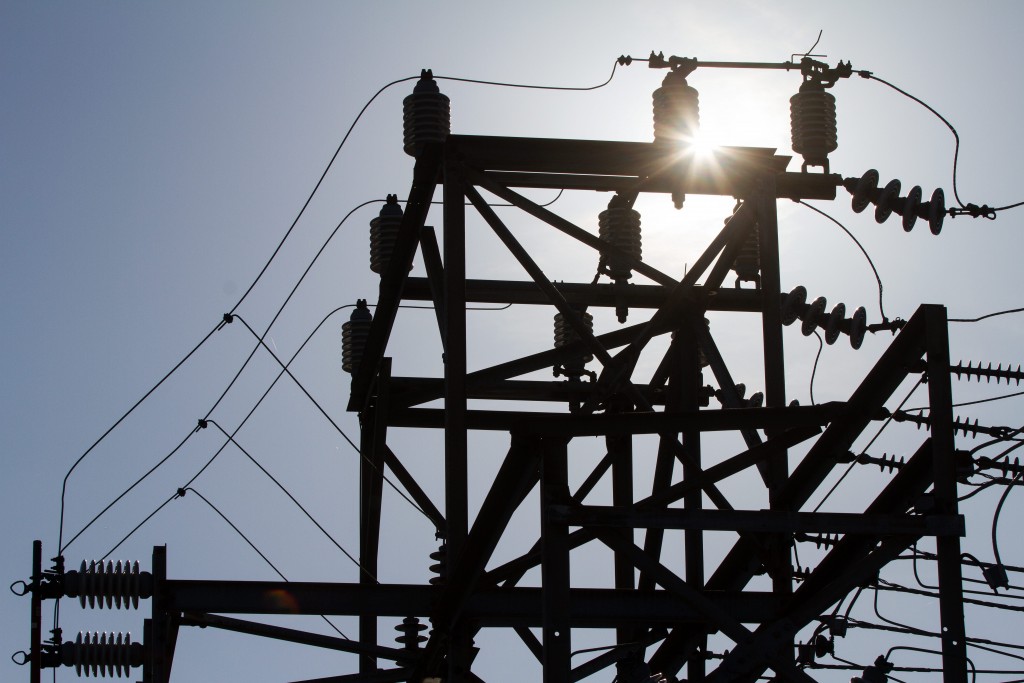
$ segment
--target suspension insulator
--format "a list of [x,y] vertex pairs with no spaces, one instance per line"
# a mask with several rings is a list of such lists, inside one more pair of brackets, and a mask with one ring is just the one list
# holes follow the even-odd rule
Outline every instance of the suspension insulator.
[[863,174],[861,178],[849,178],[845,180],[844,185],[849,192],[853,195],[852,200],[852,208],[854,212],[859,213],[863,212],[876,194],[878,184],[880,177],[878,171],[874,169],[870,169]]
[[395,630],[400,634],[394,640],[404,646],[406,650],[415,650],[419,648],[420,644],[427,641],[427,637],[420,634],[427,629],[427,625],[421,624],[417,617],[405,617],[401,624],[395,626]]
[[377,216],[370,221],[370,270],[380,275],[384,273],[393,253],[403,215],[403,211],[397,199],[397,195],[388,194],[384,205]]
[[756,224],[746,238],[737,255],[732,268],[737,273],[737,279],[735,283],[736,288],[740,288],[740,282],[753,282],[756,288],[760,289],[760,268],[759,231]]
[[[621,250],[634,259],[640,260],[642,256],[641,243],[641,220],[639,212],[629,207],[623,197],[616,195],[610,201],[607,209],[599,213],[599,239]],[[603,271],[617,283],[624,282],[632,277],[631,267],[615,254],[606,257],[602,255]]]
[[850,329],[849,334],[851,347],[855,350],[859,349],[863,342],[867,330],[866,315],[866,309],[862,306],[856,309],[850,321]]
[[140,572],[138,562],[117,562],[109,561],[105,564],[101,561],[92,561],[87,565],[83,559],[79,571],[68,571],[64,577],[64,588],[66,596],[79,598],[80,604],[84,609],[87,600],[89,608],[119,608],[138,607],[139,599],[152,597],[153,583],[152,575],[147,572]]
[[[700,367],[703,368],[708,367],[710,364],[702,348],[698,344],[698,362]],[[670,338],[673,342],[675,341],[679,332],[678,330],[671,332]],[[710,321],[706,318],[704,318],[704,325],[708,326]]]
[[[580,341],[581,337],[571,325],[564,315],[560,312],[554,315],[554,347],[557,349]],[[578,380],[586,373],[584,366],[592,360],[593,356],[586,352],[580,352],[575,358],[566,360],[563,365],[555,367],[555,376],[564,375],[571,380]],[[593,331],[593,316],[585,310],[579,310],[578,312],[584,324],[589,330]]]
[[670,143],[674,145],[692,142],[699,129],[699,100],[697,90],[688,85],[685,71],[672,71],[664,79],[661,87],[654,91],[653,98],[654,139],[656,143]]
[[902,226],[905,232],[911,232],[918,217],[918,212],[920,208],[923,192],[921,186],[914,186],[903,200],[898,208],[902,218]]
[[936,236],[940,234],[946,212],[944,193],[941,188],[936,188],[933,192],[929,204],[920,206],[921,216],[929,221],[930,232]]
[[786,296],[783,303],[781,321],[783,325],[788,326],[794,323],[800,316],[806,306],[807,294],[806,288],[802,286],[797,286],[789,293]]
[[432,552],[429,556],[435,563],[429,566],[429,571],[435,575],[428,580],[431,585],[442,585],[446,582],[448,571],[448,552],[446,544],[442,544],[437,551]]
[[359,299],[348,321],[342,325],[342,367],[345,372],[355,374],[363,355],[372,322],[372,317],[365,299]]
[[66,666],[74,666],[77,675],[94,676],[128,676],[132,667],[142,666],[144,655],[143,644],[131,642],[131,634],[113,633],[84,633],[80,632],[74,642],[68,641],[61,645],[61,662]]
[[899,199],[899,195],[901,188],[901,183],[898,179],[894,179],[885,186],[876,202],[875,218],[876,222],[880,224],[885,222],[896,207],[896,203]]
[[827,305],[827,301],[825,297],[818,297],[809,306],[801,317],[802,322],[801,331],[804,336],[809,336],[815,332],[820,317],[822,316]]
[[838,146],[835,97],[826,91],[822,85],[811,80],[802,84],[799,92],[790,99],[791,109],[791,130],[793,150],[804,157],[803,172],[810,166],[824,167],[825,174],[829,172],[828,154],[836,150]]
[[444,142],[450,132],[450,99],[442,94],[433,78],[431,70],[426,69],[421,71],[421,77],[412,94],[403,99],[404,129],[404,150],[407,155],[417,156],[425,143]]
[[826,344],[831,345],[837,341],[842,329],[845,318],[846,310],[845,304],[839,302],[833,309],[828,317],[825,328],[825,340]]

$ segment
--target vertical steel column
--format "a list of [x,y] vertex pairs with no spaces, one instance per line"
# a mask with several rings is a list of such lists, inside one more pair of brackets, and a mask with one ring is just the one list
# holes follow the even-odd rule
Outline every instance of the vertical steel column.
[[553,506],[566,506],[570,501],[567,459],[567,440],[555,437],[546,437],[537,444],[542,450],[541,503],[542,592],[543,656],[543,683],[569,683],[571,668],[571,640],[569,614],[570,566],[569,561],[568,524],[552,520]]
[[151,673],[150,680],[154,683],[168,683],[172,665],[177,633],[177,622],[172,617],[170,608],[172,599],[167,587],[167,575],[166,546],[154,546],[152,558],[153,591],[152,602],[152,615],[151,622],[152,644],[148,649],[149,664]]
[[445,335],[447,347],[444,356],[445,404],[445,480],[447,539],[450,557],[458,557],[468,531],[467,477],[466,386],[466,354],[465,225],[464,186],[457,167],[446,150],[443,170],[444,176],[444,235]]
[[41,584],[42,580],[42,542],[36,539],[33,543],[33,553],[31,583],[31,618],[30,625],[31,629],[29,658],[30,670],[30,683],[40,683],[41,678],[42,658],[41,618],[42,604]]
[[[632,437],[628,435],[606,436],[606,444],[611,461],[612,487],[612,505],[627,510],[633,505],[633,448]],[[635,569],[629,558],[621,553],[614,552],[614,586],[617,591],[630,591],[635,589]],[[616,631],[616,640],[619,645],[634,641],[634,628],[618,627]]]
[[[780,302],[781,298],[780,265],[775,179],[769,175],[762,179],[759,185],[756,203],[756,216],[759,239],[759,254],[761,273],[763,346],[765,379],[765,406],[770,407],[786,407],[786,402],[783,333]],[[776,492],[788,476],[788,465],[785,454],[771,461],[772,493]]]
[[[946,308],[938,305],[925,305],[927,366],[934,476],[934,515],[954,515],[958,513],[955,453]],[[960,541],[958,536],[938,536],[936,540],[938,560],[939,606],[942,640],[943,683],[967,683],[967,672]]]
[[[372,406],[361,414],[360,471],[360,561],[359,584],[365,586],[374,586],[378,571],[383,483],[384,453],[386,449],[387,408],[391,373],[391,358],[385,357],[381,362],[376,384],[376,392]],[[377,617],[371,615],[360,615],[359,620],[359,640],[362,645],[376,646],[378,639]],[[360,658],[360,673],[374,673],[377,669],[377,658],[364,653]]]
[[[780,264],[775,176],[767,175],[760,180],[756,202],[757,227],[759,240],[759,257],[761,273],[763,348],[765,380],[765,405],[770,408],[786,407],[784,351],[780,301],[781,297]],[[792,594],[792,565],[790,549],[793,542],[791,534],[779,534],[774,539],[772,569],[773,590],[779,595]],[[780,509],[779,493],[789,475],[787,451],[782,450],[767,462],[769,503],[771,509]],[[775,435],[766,429],[766,437]]]
[[[444,301],[444,331],[445,429],[444,444],[446,541],[450,565],[457,561],[464,547],[468,531],[468,477],[467,456],[468,448],[466,419],[467,407],[466,384],[467,360],[466,356],[465,223],[465,191],[458,164],[453,160],[451,146],[445,146],[443,168],[444,195],[443,199]],[[463,681],[470,666],[471,634],[463,627],[456,625],[449,635],[447,663],[449,681]]]
[[[703,384],[698,343],[693,331],[696,325],[704,325],[700,312],[690,309],[684,317],[685,323],[677,333],[675,370],[666,399],[666,410],[698,410],[700,406],[698,391]],[[703,590],[705,578],[704,567],[704,535],[701,529],[689,529],[684,532],[684,564],[686,581],[694,589]],[[683,467],[683,481],[699,477],[702,469],[701,456],[701,434],[699,429],[688,429],[683,432],[683,447],[686,457]],[[706,661],[707,633],[695,634],[697,647],[687,660],[687,680],[691,683],[704,683],[706,672]],[[703,503],[703,491],[697,487],[683,498],[684,508],[699,514]]]

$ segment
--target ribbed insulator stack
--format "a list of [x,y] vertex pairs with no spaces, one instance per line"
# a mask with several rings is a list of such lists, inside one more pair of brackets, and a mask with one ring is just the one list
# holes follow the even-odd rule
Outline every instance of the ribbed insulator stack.
[[[580,336],[560,312],[554,316],[554,348],[560,348],[582,340]],[[556,366],[554,370],[556,376],[565,375],[571,380],[578,380],[586,373],[584,366],[593,359],[592,355],[582,351],[574,358],[566,362],[561,366]],[[593,331],[593,316],[584,310],[579,310],[578,313],[584,324],[589,330]]]
[[78,597],[83,608],[88,604],[89,608],[95,608],[98,603],[99,608],[138,608],[139,599],[152,597],[153,583],[152,575],[147,572],[140,572],[138,562],[117,562],[109,561],[105,564],[101,561],[93,561],[88,564],[83,560],[79,571],[70,571],[65,574],[64,581],[65,594],[70,597]]
[[372,317],[365,299],[359,299],[351,315],[350,320],[343,324],[342,331],[342,367],[345,372],[355,374],[363,355],[372,322]]
[[402,220],[403,212],[396,195],[389,194],[377,217],[373,218],[370,222],[370,269],[375,273],[383,275],[392,256]]
[[790,98],[792,149],[804,157],[803,170],[806,171],[809,166],[824,167],[825,174],[829,172],[828,154],[836,150],[838,145],[835,97],[826,91],[822,84],[812,81],[805,81],[797,94]]
[[788,326],[798,319],[802,321],[801,332],[806,336],[811,336],[819,326],[825,331],[825,342],[830,345],[834,344],[842,332],[849,335],[852,348],[859,349],[862,344],[867,328],[865,307],[858,307],[851,318],[845,318],[846,306],[842,303],[837,304],[830,313],[825,313],[828,301],[823,297],[819,297],[810,304],[806,304],[807,292],[803,286],[798,286],[784,296],[782,306],[782,324]]
[[[394,639],[399,643],[403,645],[406,651],[413,653],[420,649],[420,645],[428,640],[426,636],[422,635],[423,631],[427,630],[427,626],[420,623],[419,619],[415,617],[405,617],[401,624],[395,626],[395,630],[400,634]],[[415,657],[411,657],[408,661],[404,660],[399,660],[398,664],[408,666],[415,662]]]
[[987,383],[993,380],[998,384],[1002,381],[1009,383],[1014,382],[1018,386],[1024,377],[1024,372],[1019,364],[1016,369],[1009,365],[1004,369],[1001,364],[994,368],[990,362],[986,368],[979,362],[976,367],[970,361],[965,365],[962,361],[950,368],[951,373],[955,374],[958,379],[962,378],[968,380],[973,378],[979,380],[984,379]]
[[450,99],[440,92],[431,70],[426,69],[421,71],[421,77],[412,94],[403,99],[404,152],[409,155],[417,157],[425,143],[444,142],[450,132]]
[[756,288],[760,289],[760,266],[759,233],[758,227],[755,225],[746,238],[737,255],[732,268],[737,273],[736,288],[740,288],[740,282],[753,282]]
[[142,666],[144,655],[143,644],[132,642],[130,634],[112,633],[84,633],[80,632],[74,642],[68,641],[61,645],[61,662],[66,666],[74,666],[77,675],[94,676],[128,676],[132,667]]
[[[954,435],[961,434],[965,436],[975,437],[979,434],[1000,438],[1005,438],[1011,434],[1011,429],[1004,426],[981,426],[976,418],[972,423],[970,419],[953,418],[952,425]],[[894,422],[910,422],[916,424],[919,429],[923,426],[927,429],[931,430],[931,420],[930,416],[897,410],[891,415]]]
[[[629,207],[627,200],[617,194],[609,201],[608,208],[599,214],[599,238],[637,260],[642,259],[641,236],[641,218],[639,212]],[[615,255],[601,257],[602,271],[618,283],[624,282],[632,277],[630,265]]]
[[869,169],[859,178],[845,178],[843,184],[852,196],[852,209],[857,213],[864,211],[870,203],[875,204],[875,220],[879,223],[885,222],[893,212],[901,216],[903,229],[908,233],[912,230],[918,218],[928,221],[930,230],[935,235],[940,234],[946,213],[944,193],[941,188],[934,189],[929,202],[922,202],[923,192],[921,186],[914,186],[906,197],[900,197],[901,183],[898,179],[891,180],[883,189],[878,187],[880,177],[877,170]]
[[656,143],[670,143],[675,145],[692,142],[699,129],[699,99],[697,90],[688,85],[685,71],[672,71],[664,79],[661,87],[654,91],[653,98],[654,139]]
[[442,585],[446,582],[448,573],[448,552],[446,544],[442,544],[437,551],[432,552],[429,556],[435,563],[429,566],[429,570],[434,575],[429,580],[430,585]]

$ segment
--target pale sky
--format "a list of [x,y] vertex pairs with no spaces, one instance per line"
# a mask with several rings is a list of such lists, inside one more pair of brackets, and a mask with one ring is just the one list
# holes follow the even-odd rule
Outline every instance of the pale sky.
[[[1024,200],[1021,180],[1020,4],[931,2],[437,2],[0,2],[0,273],[4,326],[0,429],[6,437],[2,483],[3,575],[9,582],[29,578],[32,539],[43,539],[46,558],[56,552],[62,479],[72,463],[231,309],[280,241],[357,113],[380,87],[430,68],[438,75],[538,85],[591,86],[606,81],[619,54],[646,57],[652,50],[699,59],[781,62],[808,49],[823,30],[816,52],[870,71],[928,102],[956,127],[961,137],[958,188],[963,201],[999,206]],[[958,319],[1023,306],[1019,262],[1023,208],[994,220],[947,219],[941,236],[853,213],[842,189],[836,202],[816,202],[860,238],[883,278],[887,316],[909,318],[920,303],[941,303]],[[213,405],[251,349],[252,337],[237,323],[216,332],[189,363],[83,461],[68,482],[64,542],[188,434]],[[401,104],[413,81],[387,89],[369,106],[283,250],[237,312],[262,331],[342,216],[363,202],[408,193],[413,161],[402,153]],[[618,68],[609,86],[590,92],[544,92],[440,81],[452,104],[452,131],[460,134],[651,141],[651,94],[665,74],[637,64]],[[358,550],[357,456],[295,386],[283,380],[237,437],[351,553]],[[830,156],[832,172],[857,177],[870,167],[926,192],[942,186],[951,205],[953,136],[934,115],[877,82],[854,77],[836,85],[840,148]],[[357,581],[357,569],[236,449],[228,447],[195,484],[293,581]],[[151,547],[167,543],[171,578],[276,579],[272,570],[196,496],[171,502],[113,555],[150,565]],[[877,286],[869,266],[847,235],[805,207],[779,202],[783,286],[867,309],[869,322],[879,321]],[[800,85],[797,73],[708,70],[689,78],[700,93],[703,131],[717,144],[769,147],[790,155],[789,98]],[[182,629],[173,681],[289,681],[355,672],[357,658],[222,633]],[[357,210],[333,239],[268,335],[268,343],[287,359],[331,309],[376,296],[376,277],[368,268],[368,224],[379,204]],[[70,546],[68,564],[100,557],[202,467],[224,441],[211,425]],[[642,204],[645,257],[679,278],[731,209],[731,200],[691,198],[680,213],[660,196]],[[470,313],[470,370],[549,347],[551,310]],[[358,438],[357,419],[345,410],[350,380],[340,369],[340,326],[348,311],[330,319],[298,358],[293,371],[350,438]],[[392,491],[386,491],[381,581],[423,582],[434,543],[432,527]],[[1024,315],[951,328],[951,359],[1020,364]],[[842,401],[888,345],[889,335],[874,335],[855,353],[843,339],[820,356],[815,399]],[[430,311],[402,311],[389,351],[399,375],[437,375],[441,356]],[[521,214],[502,213],[553,279],[589,281],[597,263]],[[484,633],[477,673],[489,683],[539,675],[539,668],[513,635]],[[271,358],[262,353],[209,417],[231,432],[278,372]],[[750,352],[750,325],[721,316],[712,322],[735,378],[760,391],[758,348]],[[392,445],[441,503],[439,434],[397,433]],[[526,279],[477,219],[471,226],[469,276]],[[88,613],[67,600],[61,614],[67,640],[80,630],[140,631],[147,611]],[[971,499],[964,550],[990,562],[992,516],[1001,488]],[[817,341],[786,330],[788,394],[804,403]],[[4,593],[0,632],[8,653],[28,648],[29,600]],[[1015,613],[968,609],[968,634],[1013,643],[1021,623]],[[470,439],[477,506],[507,444],[489,436]],[[907,639],[860,630],[837,644],[838,655],[862,664]],[[1024,566],[1016,525],[1024,506],[1012,490],[1000,515],[1003,562]],[[934,605],[880,595],[880,612],[926,629],[937,627]],[[607,196],[566,196],[551,207],[594,232]],[[1019,426],[1021,398],[958,411],[985,424]],[[879,441],[875,451],[908,455],[923,435],[906,428]],[[968,401],[1014,390],[958,382],[953,398]],[[851,504],[877,487],[877,478],[839,488],[836,499]],[[1019,661],[971,649],[978,667],[1018,669]],[[578,648],[611,643],[613,633],[581,634]],[[0,678],[19,681],[29,673],[2,659]],[[935,666],[938,658],[902,653],[904,665]],[[392,621],[381,620],[381,642],[390,646]],[[505,560],[520,550],[514,539],[498,549]],[[354,638],[355,621],[341,618],[334,622]],[[279,621],[320,631],[322,621]],[[902,681],[936,680],[928,674],[902,674]],[[610,315],[597,321],[603,332],[618,326]],[[861,618],[878,622],[865,596]],[[849,680],[842,671],[819,680]]]

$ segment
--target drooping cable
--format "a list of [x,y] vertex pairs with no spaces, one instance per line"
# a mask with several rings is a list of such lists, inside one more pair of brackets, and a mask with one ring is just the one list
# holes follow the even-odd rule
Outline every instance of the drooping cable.
[[944,123],[953,135],[955,142],[952,177],[953,193],[955,199],[960,206],[964,208],[965,204],[961,200],[958,193],[957,177],[958,159],[960,140],[958,133],[951,123],[936,110],[927,103],[895,85],[866,71],[859,71],[859,75],[865,78],[877,81],[887,86],[924,107]]
[[[289,369],[285,363],[281,361],[273,351],[261,338],[258,342],[282,368],[285,373],[291,378],[296,385],[307,397],[332,426],[343,438],[370,466],[379,471],[378,467],[364,454],[360,450],[352,440],[341,428]],[[405,500],[430,521],[430,516],[387,477],[383,472],[378,472],[383,480]],[[234,316],[255,336],[259,337],[253,328],[240,316]]]
[[888,322],[888,319],[884,312],[883,299],[883,284],[877,269],[870,256],[859,240],[838,220],[824,211],[802,200],[794,200],[798,203],[812,210],[826,218],[832,222],[847,234],[854,242],[867,260],[873,272],[877,283],[879,310],[883,322]]
[[377,581],[376,577],[366,570],[356,558],[337,541],[295,497],[286,487],[257,460],[235,439],[214,420],[208,422],[217,427],[232,444],[241,452],[283,492],[316,527],[361,571],[373,580]]
[[[619,61],[617,59],[613,64],[613,68],[607,80],[597,85],[581,87],[535,85],[492,81],[440,75],[433,75],[434,80],[445,80],[457,82],[504,87],[527,89],[562,91],[591,91],[607,86],[614,78]],[[635,59],[631,61],[644,61]]]
[[1012,489],[1013,484],[1021,479],[1021,473],[1017,473],[1013,478],[1011,484],[1007,486],[999,500],[994,513],[991,529],[991,538],[994,557],[998,566],[1002,566],[1002,563],[999,551],[997,537],[997,526],[1000,513],[1009,493]]
[[819,344],[819,348],[816,354],[811,373],[809,383],[809,395],[811,404],[816,406],[813,390],[816,373],[820,357],[822,353],[824,345],[824,342],[820,334],[815,329],[814,334]]
[[1024,312],[1024,307],[1020,308],[1009,309],[995,312],[983,315],[976,318],[949,318],[946,322],[969,323],[978,322],[989,318],[1008,314]]
[[[232,528],[271,568],[285,583],[290,581],[252,541],[211,502],[197,490],[191,487],[180,489],[175,495],[175,497],[183,497],[186,491],[190,491],[194,493]],[[318,615],[336,632],[346,640],[351,639],[344,633],[324,615]]]
[[68,479],[81,462],[112,432],[128,417],[173,374],[198,351],[215,332],[222,328],[223,324],[219,323],[176,364],[150,389],[138,400],[119,418],[90,446],[82,453],[65,474],[62,485],[59,520],[58,549],[63,548],[63,536],[65,501]]
[[[921,386],[923,380],[919,379],[904,398],[896,409],[890,413],[883,424],[865,447],[861,450],[861,454],[867,453],[867,451],[892,421],[894,416],[911,397],[917,388]],[[812,511],[816,513],[854,468],[858,460],[854,458],[837,482],[833,485]]]

